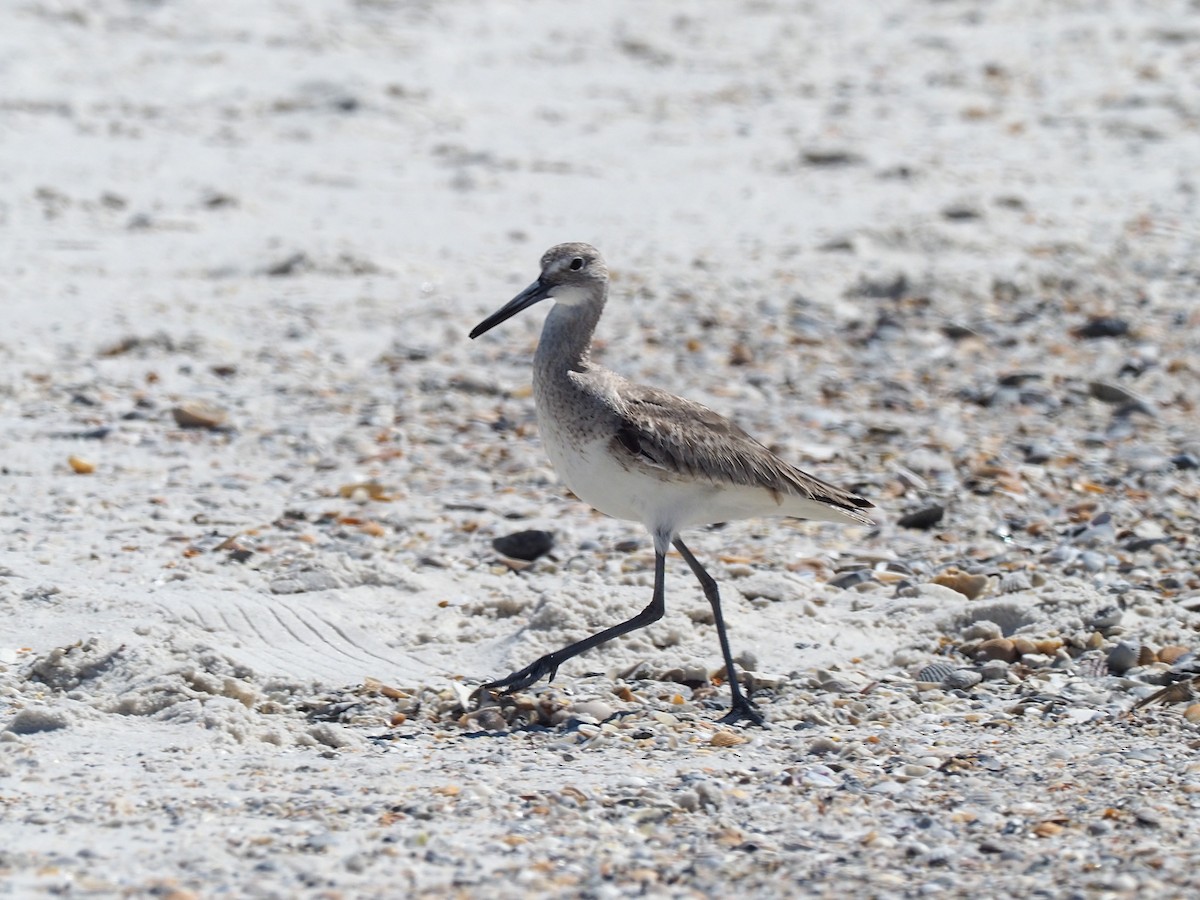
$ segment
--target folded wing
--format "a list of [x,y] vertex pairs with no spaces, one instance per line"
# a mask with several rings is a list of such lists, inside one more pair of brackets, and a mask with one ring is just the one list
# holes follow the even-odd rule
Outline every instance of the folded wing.
[[706,481],[715,485],[760,488],[774,495],[782,507],[786,498],[797,498],[824,506],[842,518],[872,525],[871,519],[856,511],[874,507],[869,501],[790,466],[731,421],[712,410],[658,389],[625,382],[614,396],[614,410],[620,423],[612,443],[613,454],[630,466],[644,467],[663,480],[682,479]]

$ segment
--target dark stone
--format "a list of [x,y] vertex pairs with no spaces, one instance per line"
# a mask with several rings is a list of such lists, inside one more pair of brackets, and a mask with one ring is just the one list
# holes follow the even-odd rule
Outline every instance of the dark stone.
[[871,580],[872,574],[870,570],[864,569],[845,572],[829,580],[828,584],[833,587],[848,589],[858,584]]
[[266,267],[265,272],[270,277],[283,277],[298,274],[311,263],[306,254],[302,252],[296,252]]
[[952,340],[960,340],[979,336],[980,332],[974,328],[961,323],[949,322],[942,326],[941,331],[944,336]]
[[1109,404],[1116,405],[1136,402],[1139,398],[1121,385],[1103,381],[1090,381],[1088,387],[1089,395],[1096,399]]
[[1195,469],[1200,468],[1200,458],[1193,454],[1184,452],[1173,456],[1170,461],[1177,469],[1184,470]]
[[1161,538],[1137,538],[1135,537],[1122,542],[1120,546],[1124,550],[1128,552],[1139,552],[1149,550],[1153,547],[1159,544],[1167,544],[1172,543],[1172,539],[1167,537]]
[[918,529],[928,529],[939,523],[943,518],[945,511],[944,507],[940,505],[933,505],[913,511],[902,516],[896,521],[899,527]]
[[1039,465],[1048,462],[1053,457],[1053,450],[1049,445],[1040,443],[1031,443],[1023,447],[1024,457],[1025,462]]
[[1074,336],[1081,339],[1093,339],[1125,336],[1129,331],[1130,325],[1126,320],[1115,317],[1099,316],[1090,318],[1088,322],[1074,330]]
[[981,218],[982,214],[979,210],[967,205],[953,205],[942,209],[942,217],[951,221],[967,221]]
[[906,275],[901,272],[891,277],[874,278],[863,277],[858,284],[847,291],[847,295],[873,299],[885,299],[896,300],[902,298],[908,293],[910,284]]
[[510,558],[528,561],[533,561],[549,552],[552,548],[554,540],[553,535],[549,532],[538,530],[527,530],[495,538],[492,543],[493,548],[499,553]]
[[838,149],[811,149],[801,153],[801,162],[807,166],[820,167],[842,167],[860,164],[864,161],[860,156],[846,150]]
[[1028,382],[1042,380],[1044,376],[1040,372],[1026,371],[1017,371],[1000,376],[997,380],[998,385],[1009,387],[1020,387]]

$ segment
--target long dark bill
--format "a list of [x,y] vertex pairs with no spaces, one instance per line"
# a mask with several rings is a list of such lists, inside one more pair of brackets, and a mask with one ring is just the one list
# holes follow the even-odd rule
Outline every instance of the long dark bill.
[[500,309],[484,320],[471,331],[469,337],[473,339],[486,332],[527,308],[548,297],[550,288],[539,279],[516,296]]

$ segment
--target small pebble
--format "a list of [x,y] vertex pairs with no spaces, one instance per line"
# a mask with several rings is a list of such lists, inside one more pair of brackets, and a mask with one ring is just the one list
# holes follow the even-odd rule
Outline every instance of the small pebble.
[[1102,381],[1091,381],[1089,385],[1089,394],[1094,398],[1109,404],[1120,404],[1136,402],[1140,399],[1136,395],[1119,385]]
[[1015,662],[1018,657],[1018,652],[1012,640],[1005,638],[995,638],[981,642],[976,649],[975,656],[977,660],[1001,660],[1008,663]]
[[969,574],[953,569],[935,576],[933,583],[948,587],[972,600],[976,599],[986,591],[989,581],[986,575],[978,574]]
[[1160,649],[1157,654],[1158,661],[1165,663],[1169,665],[1174,665],[1177,661],[1191,652],[1190,648],[1179,645],[1167,645]]
[[73,471],[77,474],[91,474],[95,472],[95,463],[79,456],[72,455],[68,457],[68,464]]
[[1184,470],[1194,470],[1200,468],[1200,456],[1190,453],[1181,453],[1171,457],[1170,461],[1177,469]]
[[1033,654],[1038,652],[1037,645],[1031,640],[1023,636],[1017,636],[1012,639],[1014,648],[1019,656],[1024,656],[1028,654]]
[[196,400],[184,402],[172,408],[171,413],[177,425],[182,428],[191,428],[216,430],[224,427],[228,420],[228,413],[223,409],[211,403]]
[[593,699],[576,702],[570,709],[575,716],[584,716],[592,718],[599,722],[607,720],[615,713],[615,709],[610,705],[599,699]]
[[1138,664],[1141,647],[1138,642],[1123,640],[1114,645],[1109,651],[1107,661],[1109,669],[1115,673],[1120,674],[1132,668]]
[[492,541],[492,547],[496,552],[512,559],[531,562],[550,552],[554,543],[554,536],[549,532],[538,530],[526,530],[498,537]]
[[1125,336],[1129,332],[1130,328],[1128,321],[1122,318],[1107,316],[1097,316],[1089,319],[1085,324],[1078,327],[1071,332],[1074,336],[1081,339],[1091,339],[1117,337]]
[[998,659],[994,659],[983,662],[978,671],[983,681],[998,681],[1006,678],[1009,670],[1009,663],[1004,660]]
[[1117,626],[1121,623],[1123,616],[1122,610],[1113,604],[1097,611],[1084,621],[1091,628],[1103,632]]
[[898,527],[922,530],[931,528],[941,522],[945,513],[944,507],[940,505],[930,505],[916,510],[901,516],[895,521]]

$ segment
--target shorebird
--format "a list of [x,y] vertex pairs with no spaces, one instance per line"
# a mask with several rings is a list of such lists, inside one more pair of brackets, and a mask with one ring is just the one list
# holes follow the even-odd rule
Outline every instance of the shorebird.
[[482,685],[482,690],[505,692],[522,690],[544,677],[553,679],[562,663],[614,638],[658,621],[665,613],[664,578],[666,554],[673,545],[696,576],[712,609],[732,698],[731,710],[722,721],[748,720],[762,726],[762,716],[741,691],[726,631],[717,583],[682,541],[679,533],[689,527],[770,515],[843,523],[875,524],[860,511],[874,504],[790,466],[728,419],[706,407],[655,388],[636,384],[590,361],[591,340],[607,299],[609,271],[599,252],[587,243],[562,243],[544,253],[538,279],[470,332],[472,340],[540,301],[553,298],[533,360],[533,390],[541,440],[557,474],[578,499],[611,516],[643,523],[653,538],[655,554],[654,588],[650,603],[635,616],[545,656],[502,679]]

